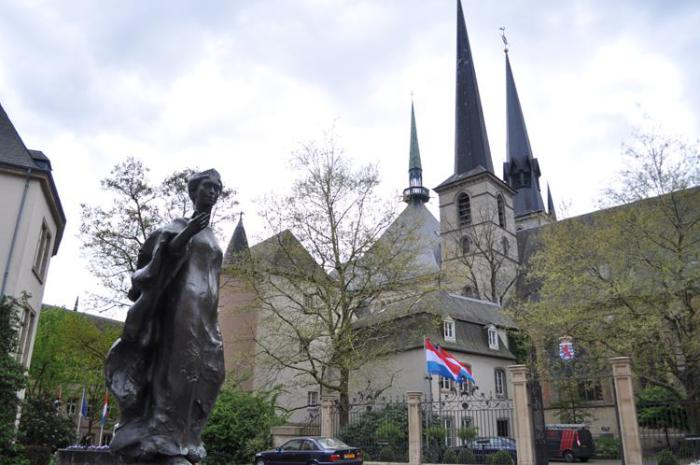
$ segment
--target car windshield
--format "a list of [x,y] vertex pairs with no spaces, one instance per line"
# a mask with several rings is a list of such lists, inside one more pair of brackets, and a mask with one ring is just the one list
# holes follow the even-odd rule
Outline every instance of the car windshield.
[[349,446],[343,442],[334,438],[317,438],[317,442],[325,449],[348,448]]

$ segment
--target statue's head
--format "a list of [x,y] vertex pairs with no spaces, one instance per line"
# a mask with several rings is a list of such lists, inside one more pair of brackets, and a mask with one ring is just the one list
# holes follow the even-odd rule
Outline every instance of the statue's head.
[[197,211],[205,211],[211,209],[218,199],[223,187],[219,173],[214,168],[191,175],[188,179],[188,190],[189,196],[192,200]]

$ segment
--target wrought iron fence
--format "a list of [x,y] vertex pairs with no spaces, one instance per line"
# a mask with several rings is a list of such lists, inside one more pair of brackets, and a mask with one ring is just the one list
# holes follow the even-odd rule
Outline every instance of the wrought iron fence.
[[345,413],[337,403],[333,411],[333,419],[335,436],[352,446],[362,449],[365,461],[400,462],[408,462],[408,417],[407,404],[403,398],[389,399],[351,404]]
[[[451,401],[430,401],[422,403],[422,419],[423,423],[422,450],[424,463],[485,463],[489,454],[504,450],[515,458],[515,443],[511,438],[515,437],[513,407],[512,400],[503,398],[491,398],[483,396],[459,398]],[[488,447],[484,446],[488,441]]]
[[302,425],[301,427],[300,434],[304,436],[319,436],[321,433],[321,415],[320,408],[309,408],[308,411],[308,417]]
[[661,401],[648,401],[638,400],[637,405],[637,415],[640,433],[640,440],[643,452],[644,463],[650,465],[664,462],[669,464],[674,457],[679,463],[686,463],[700,460],[700,401],[677,400]]

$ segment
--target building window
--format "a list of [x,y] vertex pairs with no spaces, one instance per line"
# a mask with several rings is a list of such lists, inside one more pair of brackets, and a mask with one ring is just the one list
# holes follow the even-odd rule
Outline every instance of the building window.
[[443,322],[443,332],[444,338],[446,341],[450,341],[454,342],[455,340],[455,325],[453,320],[452,319],[448,319]]
[[505,205],[504,200],[502,195],[498,195],[497,200],[498,219],[499,225],[500,227],[504,227],[506,226],[505,215]]
[[439,382],[439,386],[441,390],[447,390],[445,391],[452,390],[454,387],[454,382],[453,380],[448,378],[440,377],[438,381]]
[[487,331],[488,337],[488,344],[490,349],[494,350],[498,350],[499,348],[499,340],[497,331],[495,327],[493,326],[489,326]]
[[510,437],[509,423],[509,419],[497,419],[496,424],[497,436],[502,437]]
[[445,444],[447,447],[451,447],[455,445],[454,434],[455,433],[453,425],[453,421],[451,417],[443,418],[443,422],[445,433]]
[[506,391],[506,372],[502,369],[499,368],[495,370],[495,392],[496,396],[501,397],[505,397],[507,392]]
[[307,394],[307,406],[312,407],[318,406],[318,398],[319,394],[318,391],[308,391]]
[[507,238],[508,237],[502,237],[501,241],[502,243],[503,254],[507,256],[509,252],[510,244]]
[[468,236],[463,236],[461,239],[461,244],[462,254],[466,255],[470,250],[470,240]]
[[578,390],[579,398],[583,401],[603,401],[603,395],[602,386],[599,381],[594,381],[592,382],[582,382],[578,383]]
[[465,193],[460,193],[457,199],[458,212],[459,226],[466,226],[471,224],[471,211],[470,200],[469,196]]
[[474,291],[472,286],[468,285],[467,285],[463,287],[462,291],[462,295],[466,297],[474,297],[475,295]]
[[41,282],[43,281],[50,254],[51,233],[45,221],[43,220],[39,238],[37,242],[33,267],[34,272]]
[[35,321],[35,314],[30,308],[24,307],[22,313],[20,323],[21,326],[19,342],[19,360],[23,363],[27,363],[31,345],[32,334]]
[[69,399],[66,404],[66,413],[69,417],[70,416],[76,413],[77,404],[77,400],[75,399]]

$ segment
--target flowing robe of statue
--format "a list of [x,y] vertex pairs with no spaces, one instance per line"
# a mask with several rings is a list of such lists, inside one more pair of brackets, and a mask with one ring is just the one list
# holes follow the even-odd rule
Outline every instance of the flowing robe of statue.
[[178,219],[150,235],[139,254],[138,270],[132,277],[133,287],[128,296],[135,301],[128,313],[122,338],[116,341],[108,355],[105,367],[107,385],[119,404],[121,416],[109,448],[127,461],[155,461],[170,460],[176,463],[201,461],[207,455],[199,437],[211,411],[224,378],[223,345],[217,319],[219,276],[222,259],[222,253],[210,228],[199,231],[178,251],[172,251],[169,242],[186,228],[188,219]]

